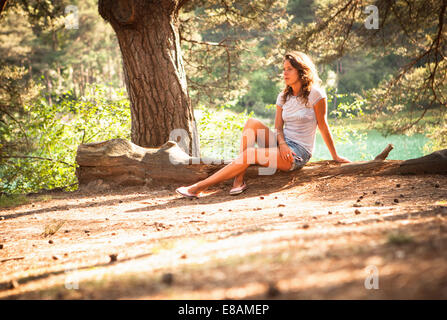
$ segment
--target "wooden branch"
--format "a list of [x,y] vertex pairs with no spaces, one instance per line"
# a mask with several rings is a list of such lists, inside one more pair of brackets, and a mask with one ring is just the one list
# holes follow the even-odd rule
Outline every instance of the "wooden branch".
[[[143,185],[152,184],[159,185],[165,183],[189,184],[202,180],[232,161],[206,158],[190,157],[173,141],[168,141],[159,148],[144,148],[122,139],[115,139],[102,142],[82,144],[78,147],[76,161],[79,165],[76,172],[80,188],[95,189],[105,189],[115,186]],[[400,174],[423,174],[428,173],[447,174],[447,149],[439,151],[425,157],[403,161],[399,160],[385,160],[393,146],[389,144],[374,160],[340,164],[333,161],[321,161],[308,163],[300,170],[288,173],[298,178],[325,179],[341,175],[377,175]],[[252,165],[247,170],[247,177],[259,177],[261,166]]]
[[228,48],[236,48],[236,46],[231,46],[225,43],[227,41],[227,37],[222,40],[218,42],[201,41],[197,40],[190,39],[184,38],[181,34],[180,39],[183,41],[198,44],[210,46],[218,46]]
[[388,145],[380,154],[376,156],[374,160],[385,160],[388,156],[389,152],[395,147],[391,144],[388,144]]
[[178,12],[186,3],[190,1],[191,0],[179,0],[176,6],[175,12]]
[[39,160],[55,162],[64,164],[68,166],[73,166],[76,164],[71,164],[63,161],[51,159],[52,158],[48,158],[33,156],[22,156],[18,155],[20,156],[0,156],[0,159],[16,158],[20,159],[24,159]]
[[6,6],[7,0],[0,0],[0,14],[1,14]]
[[24,256],[18,256],[20,257],[16,257],[8,258],[0,260],[0,263],[7,262],[5,261],[17,260],[21,260],[25,258]]

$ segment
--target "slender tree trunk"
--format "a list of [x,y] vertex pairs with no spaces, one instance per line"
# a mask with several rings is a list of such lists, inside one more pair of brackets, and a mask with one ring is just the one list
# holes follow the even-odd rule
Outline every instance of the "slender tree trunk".
[[132,142],[143,147],[159,147],[168,140],[175,140],[186,153],[192,156],[199,156],[199,148],[197,131],[190,99],[187,90],[187,86],[180,45],[178,27],[178,1],[172,0],[144,1],[146,0],[123,0],[119,1],[105,0],[99,0],[99,12],[104,19],[110,22],[116,33],[121,51],[123,60],[125,81],[131,104],[131,116],[132,120],[131,137]]
[[80,96],[84,96],[85,93],[84,88],[85,90],[84,75],[84,69],[83,64],[81,61],[80,68],[80,77],[79,75],[80,83]]
[[51,107],[52,105],[52,84],[49,73],[48,71],[45,71],[45,77],[47,89],[48,95],[48,103]]

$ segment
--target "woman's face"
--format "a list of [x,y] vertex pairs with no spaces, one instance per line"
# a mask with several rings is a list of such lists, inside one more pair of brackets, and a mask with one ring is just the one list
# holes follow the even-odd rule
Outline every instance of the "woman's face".
[[300,83],[299,78],[298,70],[293,67],[289,60],[285,60],[284,63],[283,75],[284,79],[286,85],[290,86],[294,84]]

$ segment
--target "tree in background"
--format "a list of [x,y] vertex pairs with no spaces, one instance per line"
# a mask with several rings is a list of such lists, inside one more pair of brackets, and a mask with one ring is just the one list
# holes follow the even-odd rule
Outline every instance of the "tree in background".
[[[124,0],[119,1],[99,0],[99,11],[101,16],[111,24],[116,33],[122,54],[127,89],[131,103],[132,119],[132,142],[145,147],[158,146],[169,140],[172,130],[183,129],[186,135],[178,140],[185,151],[194,156],[200,155],[197,131],[190,99],[181,44],[182,40],[189,43],[206,46],[206,50],[193,51],[189,56],[196,58],[189,62],[191,66],[200,60],[198,69],[214,75],[214,80],[211,85],[222,90],[230,85],[229,76],[231,69],[231,55],[238,51],[238,46],[230,46],[225,38],[217,42],[204,41],[194,36],[195,30],[190,27],[198,25],[213,27],[217,30],[223,25],[234,29],[229,33],[237,37],[238,31],[254,29],[268,19],[272,19],[272,9],[278,4],[279,0],[247,1],[239,1],[217,0],[213,1],[191,0],[168,0],[158,1]],[[220,57],[224,53],[228,59],[227,64],[228,70],[226,79],[218,78],[223,66],[217,62],[216,55]],[[192,73],[189,78],[197,90],[203,90],[204,86],[193,79],[198,76]],[[178,18],[180,9],[186,10],[182,18]],[[218,51],[209,51],[214,46]]]

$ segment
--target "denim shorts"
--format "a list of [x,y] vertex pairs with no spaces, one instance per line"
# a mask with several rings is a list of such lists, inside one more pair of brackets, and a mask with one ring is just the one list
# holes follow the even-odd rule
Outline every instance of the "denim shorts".
[[291,168],[288,170],[291,171],[296,170],[301,168],[310,160],[311,156],[309,152],[301,145],[285,137],[285,141],[289,148],[297,155],[293,155],[294,161]]

